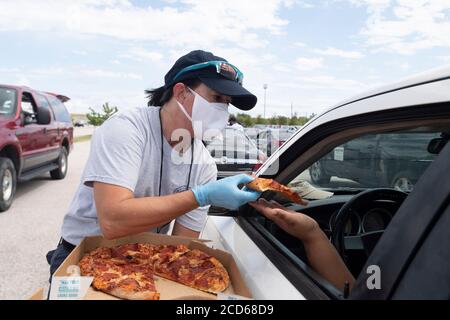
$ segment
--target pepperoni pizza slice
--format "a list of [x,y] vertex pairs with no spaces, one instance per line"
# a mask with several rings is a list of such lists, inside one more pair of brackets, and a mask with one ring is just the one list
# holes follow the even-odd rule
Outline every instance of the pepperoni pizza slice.
[[256,178],[251,182],[246,184],[247,187],[251,189],[259,192],[272,191],[279,193],[286,198],[295,203],[305,205],[308,203],[301,198],[298,194],[288,187],[279,183],[272,179],[260,178]]

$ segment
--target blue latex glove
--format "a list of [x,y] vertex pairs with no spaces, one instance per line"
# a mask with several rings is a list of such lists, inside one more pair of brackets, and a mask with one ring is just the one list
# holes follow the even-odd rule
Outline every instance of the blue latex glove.
[[247,188],[239,189],[239,184],[245,184],[254,180],[255,178],[246,174],[240,174],[238,175],[211,182],[204,185],[194,187],[192,190],[200,207],[211,205],[217,206],[233,210],[238,208],[248,202],[255,201],[258,199],[261,193]]

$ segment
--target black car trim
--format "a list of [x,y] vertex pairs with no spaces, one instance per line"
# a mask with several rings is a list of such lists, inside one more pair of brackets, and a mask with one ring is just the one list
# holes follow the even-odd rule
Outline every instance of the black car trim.
[[60,152],[60,148],[51,148],[53,149],[43,151],[41,152],[24,157],[24,164],[22,170],[25,174],[27,170],[32,170],[43,165],[50,163],[54,161],[59,158]]
[[271,235],[263,226],[250,220],[241,216],[235,218],[240,226],[258,247],[267,257],[304,297],[308,299],[339,299],[343,298],[339,291],[333,287],[319,276],[298,258],[284,249],[282,244]]
[[[321,114],[319,116],[321,117],[335,110],[348,105],[375,97],[386,94],[418,86],[446,80],[450,80],[450,76],[445,76],[447,77],[443,77],[414,84],[408,85],[393,89],[384,91],[367,96],[352,100],[346,102],[332,107]],[[285,143],[289,142],[290,140],[294,138],[294,135],[287,139]],[[313,122],[308,122],[307,124],[315,122],[314,121],[314,117],[312,121]],[[435,103],[430,103],[433,104]]]
[[[339,119],[320,125],[304,135],[289,147],[290,152],[284,151],[279,157],[278,164],[279,168],[276,174],[264,174],[264,172],[259,173],[260,177],[274,178],[287,168],[292,162],[307,150],[314,146],[317,140],[321,140],[325,137],[341,131],[369,125],[380,125],[397,121],[408,121],[429,119],[427,120],[440,119],[450,116],[450,102],[440,103],[427,105],[427,108],[423,108],[424,105],[413,106],[406,108],[399,108],[368,113],[363,115],[358,115]],[[271,170],[272,163],[265,171]],[[286,179],[278,182],[286,183]]]

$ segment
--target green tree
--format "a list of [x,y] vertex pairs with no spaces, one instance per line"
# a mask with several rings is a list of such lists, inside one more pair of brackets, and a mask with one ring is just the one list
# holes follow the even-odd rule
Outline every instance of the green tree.
[[89,108],[90,112],[86,115],[89,123],[90,124],[94,126],[99,126],[113,115],[118,112],[118,108],[116,107],[110,107],[108,102],[106,102],[102,107],[102,112],[98,113],[93,108]]
[[239,123],[245,127],[250,127],[254,125],[255,123],[254,119],[249,115],[247,114],[242,113],[238,113],[236,116],[236,118],[238,122]]

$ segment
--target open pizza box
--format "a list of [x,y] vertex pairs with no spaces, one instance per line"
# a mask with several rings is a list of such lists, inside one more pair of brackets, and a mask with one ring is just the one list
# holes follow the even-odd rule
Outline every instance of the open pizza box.
[[[89,237],[84,239],[71,253],[56,271],[54,276],[59,277],[67,277],[85,254],[99,247],[110,247],[130,243],[148,243],[158,245],[172,245],[183,244],[192,249],[198,249],[218,259],[228,271],[230,278],[230,286],[223,293],[222,297],[233,296],[238,296],[244,298],[252,298],[251,294],[244,282],[236,263],[231,254],[221,250],[211,248],[206,245],[208,241],[184,237],[163,235],[151,233],[145,233],[114,240],[107,240],[102,237]],[[156,288],[160,295],[160,300],[214,300],[219,299],[217,295],[201,291],[154,275]],[[96,290],[90,286],[83,300],[118,300],[118,298]]]

